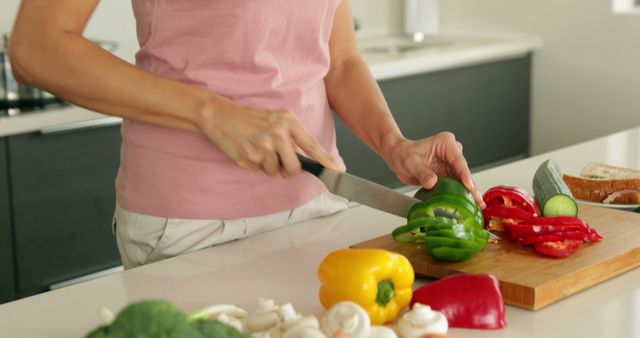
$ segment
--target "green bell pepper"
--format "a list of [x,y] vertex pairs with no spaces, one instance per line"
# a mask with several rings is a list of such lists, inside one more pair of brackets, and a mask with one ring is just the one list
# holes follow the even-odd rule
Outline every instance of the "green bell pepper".
[[397,228],[392,231],[392,235],[393,239],[399,242],[424,243],[426,236],[426,226],[437,226],[449,229],[454,226],[456,221],[452,218],[440,217],[421,217],[410,221],[406,224]]
[[482,214],[477,212],[479,209],[476,204],[458,196],[442,194],[433,196],[428,200],[420,202],[412,207],[409,213],[408,219],[411,220],[422,217],[438,216],[442,216],[456,219],[458,223],[482,227],[484,223]]
[[420,200],[425,201],[436,195],[446,194],[459,196],[465,198],[470,201],[474,201],[472,194],[468,191],[465,186],[455,179],[447,177],[443,177],[438,180],[436,185],[431,189],[427,189],[423,188],[419,189],[414,195],[414,197]]
[[484,230],[484,221],[482,212],[469,191],[457,180],[450,178],[440,178],[434,189],[420,189],[414,196],[422,201],[413,206],[409,212],[407,225],[396,228],[392,233],[393,239],[400,242],[421,243],[426,243],[425,250],[435,258],[444,261],[460,261],[468,259],[485,248],[490,234]]
[[477,252],[472,250],[459,248],[443,247],[437,247],[439,248],[427,249],[427,250],[432,256],[439,260],[453,262],[458,262],[466,260],[474,256]]
[[408,216],[408,220],[425,216],[446,216],[455,218],[466,224],[471,224],[471,218],[482,228],[484,228],[484,219],[482,211],[478,206],[473,197],[463,184],[456,180],[448,177],[444,177],[439,179],[434,188],[429,190],[422,188],[415,193],[414,197],[423,201],[411,208]]
[[455,238],[444,237],[438,236],[428,236],[426,239],[426,243],[429,248],[433,249],[438,247],[442,247],[459,248],[471,250],[475,252],[481,251],[485,247],[486,243],[481,241],[473,240],[466,240]]

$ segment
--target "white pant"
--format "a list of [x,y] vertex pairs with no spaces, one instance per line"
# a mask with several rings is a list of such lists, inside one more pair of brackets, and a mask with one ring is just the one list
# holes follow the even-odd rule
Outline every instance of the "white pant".
[[153,216],[135,213],[124,209],[117,204],[113,224],[113,229],[124,268],[127,269],[234,240],[315,218],[329,215],[348,208],[348,200],[327,192],[297,208],[264,216],[227,220],[202,220],[169,218]]

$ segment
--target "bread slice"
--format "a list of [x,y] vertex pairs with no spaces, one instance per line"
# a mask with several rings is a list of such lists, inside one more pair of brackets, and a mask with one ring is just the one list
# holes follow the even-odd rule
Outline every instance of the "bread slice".
[[640,170],[636,169],[614,166],[602,163],[590,163],[584,166],[580,174],[581,176],[589,178],[612,179],[621,179],[636,178],[640,178]]
[[577,176],[566,174],[563,175],[563,179],[576,199],[598,202],[617,204],[640,204],[640,170],[614,166],[602,163],[589,163],[581,170],[581,176]]

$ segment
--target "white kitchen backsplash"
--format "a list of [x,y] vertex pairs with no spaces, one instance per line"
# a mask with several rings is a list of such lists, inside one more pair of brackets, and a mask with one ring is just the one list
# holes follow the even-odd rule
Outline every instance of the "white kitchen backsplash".
[[358,20],[360,28],[356,34],[361,37],[392,35],[402,34],[403,30],[404,0],[351,0],[352,6],[353,16]]
[[[115,54],[129,62],[134,62],[134,55],[138,48],[136,36],[135,23],[131,6],[131,1],[127,0],[105,0],[100,2],[85,31],[84,35],[89,38],[100,40],[108,40],[118,42],[118,48]],[[0,0],[0,33],[10,32],[13,27],[17,13],[20,4],[20,0]]]

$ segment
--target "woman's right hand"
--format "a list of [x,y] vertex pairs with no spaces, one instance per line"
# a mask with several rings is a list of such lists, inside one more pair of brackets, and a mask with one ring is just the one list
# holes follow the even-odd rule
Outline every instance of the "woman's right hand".
[[261,170],[271,176],[279,174],[285,177],[296,174],[300,171],[301,165],[297,157],[296,153],[301,151],[328,168],[339,171],[345,171],[344,165],[319,144],[317,140],[305,129],[293,111],[287,109],[277,110],[258,109],[237,104],[229,101],[222,109],[208,109],[202,114],[204,122],[200,126],[202,132],[212,141],[227,155],[241,167],[254,170]]

